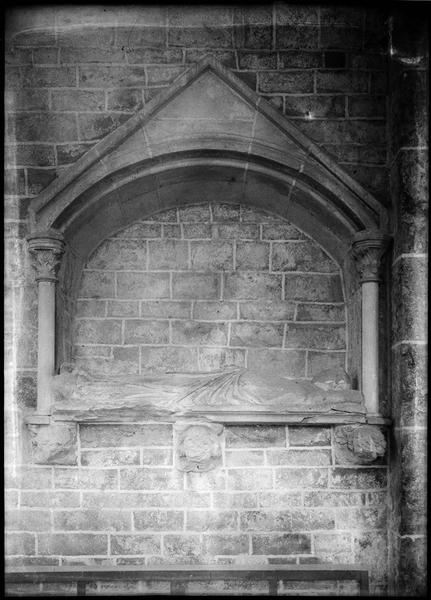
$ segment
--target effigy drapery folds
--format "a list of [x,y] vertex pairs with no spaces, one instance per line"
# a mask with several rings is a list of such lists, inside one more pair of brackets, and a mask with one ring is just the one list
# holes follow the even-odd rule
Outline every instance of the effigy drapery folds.
[[[157,419],[174,423],[175,463],[178,470],[202,472],[216,468],[221,464],[223,437],[223,424],[295,423],[302,424],[351,424],[360,427],[367,422],[366,409],[362,392],[351,389],[349,378],[343,369],[332,369],[321,372],[312,380],[293,380],[235,367],[213,372],[146,374],[117,376],[86,371],[73,365],[64,365],[59,375],[52,377],[52,398],[51,425],[30,425],[34,460],[40,463],[59,462],[64,455],[65,464],[73,464],[75,454],[71,451],[62,453],[57,444],[47,443],[47,426],[53,432],[68,427],[63,438],[72,439],[70,428],[84,422],[118,422]],[[349,431],[345,430],[342,442],[350,454],[359,444],[349,442]],[[363,438],[372,435],[374,441],[378,436],[368,424],[361,438],[361,448],[366,444]],[[369,453],[374,458],[380,456],[385,444],[379,437],[378,451]],[[355,427],[351,433],[358,439],[358,433]]]

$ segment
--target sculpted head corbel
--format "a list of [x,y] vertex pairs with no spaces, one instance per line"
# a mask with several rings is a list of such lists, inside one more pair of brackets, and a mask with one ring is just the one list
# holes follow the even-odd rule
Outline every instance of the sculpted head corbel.
[[224,427],[220,424],[201,421],[190,421],[188,422],[177,422],[174,426],[174,430],[176,434],[176,465],[179,470],[187,472],[207,472],[221,465],[222,452],[221,447],[221,435]]

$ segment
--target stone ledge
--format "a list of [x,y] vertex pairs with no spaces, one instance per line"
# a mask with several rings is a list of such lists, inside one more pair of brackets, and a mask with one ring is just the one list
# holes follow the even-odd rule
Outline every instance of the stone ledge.
[[[222,423],[226,425],[233,424],[237,425],[244,424],[299,424],[303,426],[324,425],[353,424],[357,423],[373,425],[391,426],[392,420],[381,415],[357,413],[332,413],[325,414],[314,412],[297,412],[283,415],[269,412],[238,412],[232,411],[214,412],[206,411],[202,414],[196,413],[185,415],[191,418],[204,418],[212,422]],[[64,422],[109,424],[124,423],[142,423],[158,421],[172,423],[178,421],[178,416],[165,416],[158,418],[153,415],[149,416],[144,410],[134,409],[102,409],[94,410],[90,409],[86,411],[64,410],[54,412],[51,417],[43,415],[31,415],[26,418],[26,424],[45,425],[59,421]]]

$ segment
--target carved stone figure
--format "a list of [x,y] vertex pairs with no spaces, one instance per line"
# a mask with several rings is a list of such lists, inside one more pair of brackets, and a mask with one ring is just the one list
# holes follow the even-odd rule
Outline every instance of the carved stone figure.
[[335,441],[335,455],[338,463],[369,464],[373,462],[384,455],[386,450],[386,441],[384,435],[377,426],[356,424],[335,427],[334,431]]
[[37,464],[52,464],[73,465],[77,465],[77,427],[75,423],[63,423],[59,422],[48,425],[29,425],[30,436],[33,462]]
[[189,472],[204,472],[212,470],[217,466],[221,465],[221,452],[220,437],[223,431],[223,425],[201,422],[194,422],[192,423],[175,423],[174,428],[177,437],[176,460],[176,465],[179,470]]
[[208,414],[231,413],[240,414],[246,412],[260,414],[267,412],[279,414],[300,413],[366,413],[361,392],[348,389],[324,389],[309,381],[288,380],[282,377],[267,376],[242,368],[233,368],[222,371],[203,373],[179,373],[115,376],[87,372],[81,369],[74,369],[53,377],[52,382],[55,400],[54,411],[79,416],[80,410],[87,419],[93,415],[95,419],[102,414],[107,415],[111,409],[118,414],[118,410],[140,411],[147,416],[204,416]]

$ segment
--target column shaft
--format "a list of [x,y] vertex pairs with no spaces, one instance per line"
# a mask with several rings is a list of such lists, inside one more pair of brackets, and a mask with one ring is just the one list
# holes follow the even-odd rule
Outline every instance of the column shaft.
[[368,414],[379,414],[379,368],[378,345],[378,282],[372,281],[367,281],[362,284],[362,389]]
[[55,281],[38,281],[38,373],[37,396],[37,412],[40,414],[50,414],[51,406],[51,389],[50,382],[55,370]]

